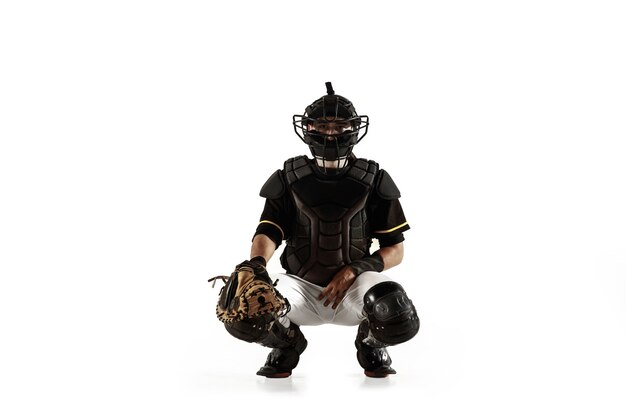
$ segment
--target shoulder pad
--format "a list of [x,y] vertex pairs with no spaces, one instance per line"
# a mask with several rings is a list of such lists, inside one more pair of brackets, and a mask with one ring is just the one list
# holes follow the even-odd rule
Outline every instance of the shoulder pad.
[[364,183],[369,187],[370,187],[374,184],[376,175],[378,172],[378,165],[375,161],[359,158],[354,161],[351,166],[349,172],[348,170],[348,175]]
[[282,177],[281,170],[276,170],[265,183],[262,188],[260,192],[260,196],[271,199],[275,199],[279,198],[283,195],[285,188],[284,183]]
[[290,158],[285,161],[285,165],[293,165],[297,168],[306,164],[308,158],[304,155],[300,155],[295,157]]
[[382,199],[391,200],[400,198],[401,195],[399,190],[390,176],[385,170],[381,169],[380,171],[378,183],[377,188],[377,193]]
[[313,174],[313,170],[309,164],[309,159],[305,156],[300,156],[288,159],[284,164],[284,171],[285,177],[287,184],[291,185],[296,181],[308,175]]

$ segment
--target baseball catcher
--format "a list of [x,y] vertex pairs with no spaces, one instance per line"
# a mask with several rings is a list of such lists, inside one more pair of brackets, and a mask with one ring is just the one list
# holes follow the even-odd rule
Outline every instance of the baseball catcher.
[[[383,273],[402,262],[404,234],[409,228],[399,201],[400,192],[389,174],[374,161],[355,157],[352,149],[368,132],[369,116],[358,115],[352,103],[344,97],[335,94],[329,81],[326,94],[308,106],[303,114],[293,116],[294,131],[310,149],[312,157],[300,156],[286,160],[282,169],[275,171],[261,188],[260,195],[265,198],[265,206],[252,241],[250,259],[239,264],[231,275],[215,277],[209,281],[224,281],[216,308],[217,316],[230,334],[239,339],[272,348],[266,362],[256,374],[271,378],[281,378],[290,376],[308,344],[299,326],[333,324],[358,327],[355,343],[358,362],[368,377],[385,377],[396,372],[391,366],[391,359],[386,348],[410,340],[419,331],[419,321],[415,307],[400,284]],[[268,274],[265,265],[284,240],[286,245],[279,260],[286,273]],[[377,239],[380,248],[371,254],[372,239]]]

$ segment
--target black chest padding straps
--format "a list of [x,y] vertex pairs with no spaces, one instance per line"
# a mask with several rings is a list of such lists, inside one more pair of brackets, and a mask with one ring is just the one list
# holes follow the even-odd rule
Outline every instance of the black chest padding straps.
[[392,200],[400,198],[401,196],[400,192],[396,185],[390,176],[385,170],[381,169],[379,173],[379,178],[378,183],[376,188],[377,194],[383,199],[388,200]]
[[270,199],[276,199],[281,198],[285,191],[285,186],[283,180],[280,170],[276,170],[265,183],[262,188],[260,192],[260,196]]

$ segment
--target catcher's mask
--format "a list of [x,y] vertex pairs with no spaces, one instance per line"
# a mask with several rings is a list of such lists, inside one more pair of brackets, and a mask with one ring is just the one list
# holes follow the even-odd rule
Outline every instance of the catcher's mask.
[[[315,101],[305,109],[304,115],[293,115],[293,125],[296,133],[309,147],[313,156],[316,160],[318,166],[326,173],[338,173],[347,166],[348,158],[352,154],[352,149],[367,133],[370,119],[365,115],[358,115],[352,103],[344,97],[335,94],[330,81],[326,82],[327,94]],[[327,168],[334,168],[330,172]]]

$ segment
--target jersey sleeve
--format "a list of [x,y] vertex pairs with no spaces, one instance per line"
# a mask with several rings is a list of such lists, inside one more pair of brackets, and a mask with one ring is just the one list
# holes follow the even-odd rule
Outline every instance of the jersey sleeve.
[[266,199],[263,211],[253,237],[259,234],[263,234],[269,237],[275,243],[277,248],[281,245],[282,241],[288,238],[290,235],[289,209],[290,210],[287,198],[283,197],[282,198],[272,199]]
[[289,201],[286,191],[284,177],[282,170],[277,170],[270,176],[261,189],[260,196],[266,199],[262,215],[253,238],[259,234],[267,235],[275,244],[278,249],[283,240],[287,239],[290,234],[289,230],[291,211]]
[[373,236],[372,237],[378,239],[380,247],[384,247],[391,246],[404,241],[404,232],[410,229],[401,205],[399,199],[384,199],[377,196],[372,196],[372,200],[370,206],[370,223]]

